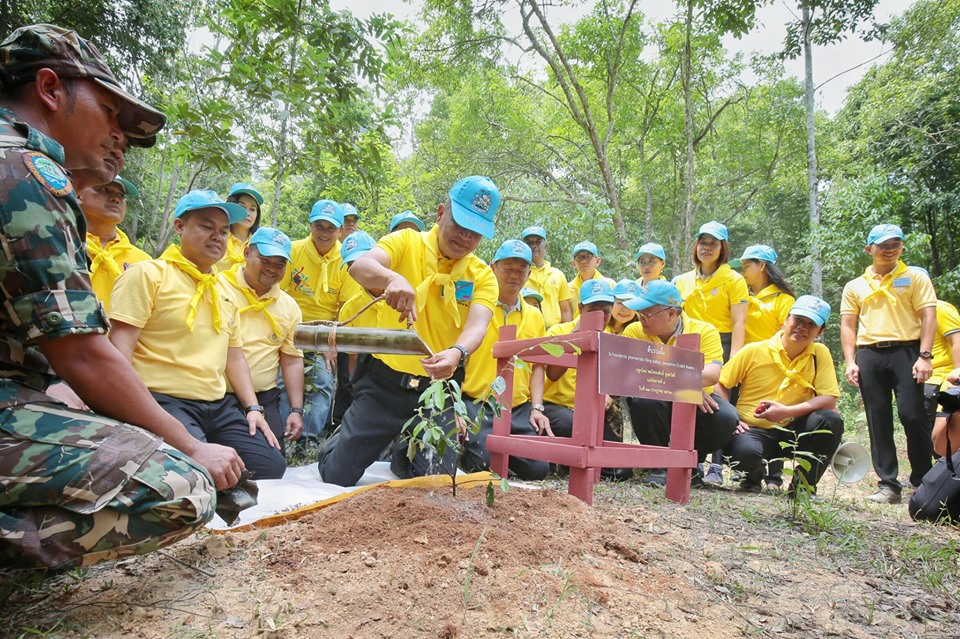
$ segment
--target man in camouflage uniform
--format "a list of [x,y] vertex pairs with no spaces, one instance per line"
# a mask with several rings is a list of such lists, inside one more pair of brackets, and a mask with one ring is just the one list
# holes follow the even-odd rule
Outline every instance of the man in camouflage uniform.
[[[46,24],[20,28],[0,44],[0,442],[0,566],[68,568],[156,549],[186,536],[210,519],[215,504],[214,491],[234,485],[243,467],[233,449],[198,443],[180,424],[157,405],[125,359],[106,339],[107,323],[91,288],[83,239],[87,228],[65,167],[117,174],[117,156],[128,144],[151,147],[166,117],[124,92],[96,49],[75,33]],[[58,375],[98,414],[70,410],[43,392]],[[146,430],[122,422],[141,424]]]

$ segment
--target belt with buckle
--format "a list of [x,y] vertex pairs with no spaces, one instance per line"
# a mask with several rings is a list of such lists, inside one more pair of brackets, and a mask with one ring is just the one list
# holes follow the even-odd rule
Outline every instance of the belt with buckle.
[[369,371],[380,378],[397,385],[406,390],[421,392],[427,388],[431,382],[430,377],[418,376],[401,372],[393,369],[377,358],[371,358],[371,362],[369,366]]
[[908,340],[906,341],[886,341],[862,346],[859,348],[878,349],[885,349],[906,346],[919,346],[919,340]]

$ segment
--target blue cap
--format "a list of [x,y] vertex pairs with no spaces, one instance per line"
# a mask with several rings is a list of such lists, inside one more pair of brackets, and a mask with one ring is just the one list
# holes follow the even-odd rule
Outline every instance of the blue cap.
[[772,247],[765,245],[751,245],[746,248],[739,259],[740,261],[749,259],[754,260],[765,261],[774,264],[778,258],[778,254]]
[[593,242],[587,241],[581,241],[573,247],[572,254],[575,257],[578,253],[583,252],[588,252],[597,257],[599,257],[597,246]]
[[613,303],[615,300],[612,287],[609,281],[605,279],[594,279],[583,283],[580,289],[580,304],[585,305],[595,302],[608,302]]
[[118,175],[111,181],[118,184],[124,189],[125,198],[137,197],[138,193],[138,188],[131,182],[123,178]]
[[291,253],[292,243],[289,237],[280,230],[264,227],[260,227],[251,237],[249,243],[251,246],[255,246],[261,255],[269,257],[282,257],[289,261],[291,260]]
[[243,182],[239,182],[232,185],[228,197],[242,194],[246,194],[254,198],[261,207],[265,201],[261,193],[255,189],[251,183]]
[[868,245],[880,244],[890,239],[897,238],[903,241],[904,237],[902,230],[899,226],[892,224],[881,224],[873,227],[869,233],[867,241]]
[[702,225],[697,232],[697,236],[708,234],[719,240],[728,241],[729,239],[729,234],[726,226],[716,221],[711,221]]
[[544,227],[534,225],[536,226],[530,226],[524,229],[521,234],[520,238],[524,240],[530,236],[536,236],[546,240],[547,236],[546,231]]
[[823,326],[828,319],[831,313],[831,307],[827,302],[815,296],[809,295],[804,295],[796,299],[788,314],[803,316],[811,320],[818,326]]
[[622,279],[616,283],[613,289],[613,294],[616,299],[621,301],[631,299],[641,294],[642,287],[637,281],[629,279]]
[[531,297],[535,299],[539,302],[543,302],[543,296],[539,292],[534,289],[527,287],[523,287],[520,292],[520,296],[524,298]]
[[671,283],[664,280],[655,280],[648,283],[646,287],[642,287],[639,295],[632,299],[625,301],[623,305],[632,310],[641,311],[656,305],[678,308],[682,307],[682,298],[677,287]]
[[425,230],[425,223],[417,217],[412,211],[408,210],[397,214],[393,217],[390,223],[388,232],[393,232],[397,226],[405,222],[410,222],[415,224],[421,231]]
[[666,262],[666,257],[664,247],[660,244],[650,242],[652,243],[646,243],[639,247],[632,258],[635,260],[639,259],[642,255],[647,254],[652,255]]
[[453,220],[460,226],[490,239],[494,236],[494,217],[500,207],[501,195],[495,184],[486,176],[469,176],[458,181],[449,192],[449,196],[452,207]]
[[347,236],[342,242],[341,247],[342,266],[345,266],[360,257],[374,247],[376,243],[372,236],[362,230],[358,230]]
[[497,251],[491,263],[495,263],[503,259],[512,258],[516,258],[524,260],[532,266],[534,263],[532,257],[532,252],[529,246],[520,240],[505,240]]
[[326,221],[331,223],[337,228],[343,227],[344,215],[343,209],[340,204],[331,200],[319,200],[313,206],[309,218],[309,224],[318,221]]
[[175,218],[180,218],[185,214],[192,211],[205,208],[217,208],[225,212],[229,219],[230,225],[245,220],[248,214],[246,209],[239,204],[224,202],[214,190],[194,190],[179,198],[175,210]]
[[353,204],[344,202],[341,205],[343,212],[344,218],[349,215],[353,215],[359,219],[362,219],[362,217],[356,208]]

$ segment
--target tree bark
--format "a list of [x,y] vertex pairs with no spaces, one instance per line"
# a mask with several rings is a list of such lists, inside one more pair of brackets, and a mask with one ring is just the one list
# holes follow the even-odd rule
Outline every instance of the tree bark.
[[806,114],[807,149],[807,179],[809,206],[809,218],[811,265],[811,293],[816,296],[822,296],[822,273],[821,250],[819,235],[820,219],[818,205],[818,175],[815,134],[815,89],[813,79],[813,62],[811,30],[811,11],[805,3],[802,7],[802,21],[805,70],[805,91],[804,102]]
[[[691,237],[695,205],[694,201],[695,189],[695,155],[694,132],[691,79],[692,73],[692,49],[691,44],[693,20],[693,0],[686,0],[685,34],[681,76],[684,104],[684,132],[686,144],[686,155],[684,169],[681,223],[678,230],[677,252],[684,255],[689,253],[692,247]],[[680,269],[678,261],[676,268]]]

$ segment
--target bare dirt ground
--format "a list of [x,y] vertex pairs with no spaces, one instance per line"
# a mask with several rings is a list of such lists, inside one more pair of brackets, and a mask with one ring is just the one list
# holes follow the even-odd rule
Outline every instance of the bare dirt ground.
[[165,551],[47,580],[42,587],[17,593],[5,604],[3,636],[100,637],[427,637],[444,639],[490,637],[960,637],[959,531],[911,523],[904,506],[866,506],[861,497],[874,488],[869,479],[835,491],[829,474],[821,485],[821,498],[793,513],[792,503],[778,495],[748,495],[720,489],[696,490],[689,505],[666,502],[661,491],[632,482],[600,485],[592,508],[565,494],[562,482],[546,482],[543,490],[512,489],[487,507],[482,489],[463,490],[455,500],[448,493],[419,490],[371,490],[287,524],[250,532],[198,535]]

